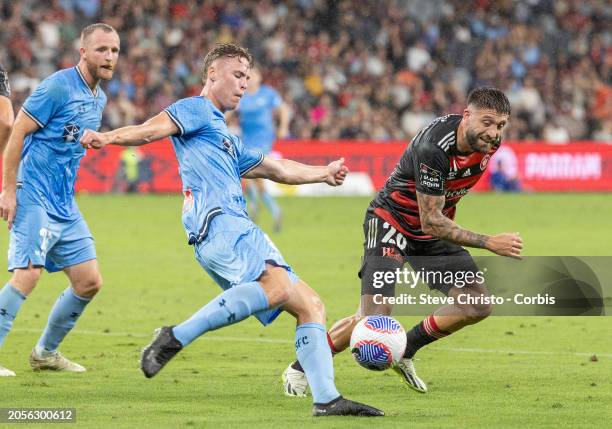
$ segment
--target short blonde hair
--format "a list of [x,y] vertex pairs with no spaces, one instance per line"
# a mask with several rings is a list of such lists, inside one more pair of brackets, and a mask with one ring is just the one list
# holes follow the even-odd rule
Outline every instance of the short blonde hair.
[[230,43],[225,44],[220,44],[216,46],[208,52],[204,59],[202,74],[202,80],[203,84],[206,84],[209,69],[212,63],[216,60],[224,57],[233,58],[237,57],[246,59],[249,63],[249,67],[252,68],[254,64],[253,57],[247,49],[238,45]]
[[100,29],[108,33],[113,32],[118,34],[116,30],[111,26],[107,24],[103,23],[94,23],[84,28],[81,33],[80,38],[81,45],[85,45],[84,44],[86,40],[95,30]]

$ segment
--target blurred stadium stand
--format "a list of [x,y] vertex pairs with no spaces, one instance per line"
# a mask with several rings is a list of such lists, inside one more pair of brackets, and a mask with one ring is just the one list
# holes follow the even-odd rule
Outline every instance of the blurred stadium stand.
[[0,62],[8,69],[17,108],[43,77],[77,62],[77,40],[81,27],[99,20],[113,25],[121,35],[122,54],[114,80],[104,85],[110,99],[104,117],[104,127],[111,128],[139,122],[153,115],[177,98],[199,93],[202,56],[216,43],[232,41],[247,46],[263,69],[265,82],[279,89],[292,108],[291,134],[293,138],[332,139],[403,140],[411,138],[425,123],[442,114],[461,111],[469,89],[481,85],[494,85],[506,91],[514,108],[508,140],[541,140],[559,144],[574,140],[595,140],[612,142],[612,27],[612,3],[605,0],[452,1],[448,0],[374,1],[271,0],[251,1],[204,0],[200,1],[141,0],[56,0],[50,1],[0,0]]

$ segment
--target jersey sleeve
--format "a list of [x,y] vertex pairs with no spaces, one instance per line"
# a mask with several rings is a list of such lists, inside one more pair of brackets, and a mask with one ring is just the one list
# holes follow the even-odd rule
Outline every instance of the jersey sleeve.
[[10,87],[7,73],[2,66],[1,64],[0,67],[0,96],[10,97]]
[[244,175],[251,170],[255,168],[263,162],[264,156],[261,152],[247,148],[242,142],[240,138],[236,138],[238,142],[237,141],[238,157],[238,164],[240,172],[240,176]]
[[445,152],[439,148],[435,146],[423,144],[419,144],[414,148],[413,165],[415,176],[416,191],[430,195],[445,195],[445,184],[449,171],[449,161]]
[[210,123],[212,113],[208,105],[198,98],[193,97],[180,100],[171,105],[164,110],[179,129],[178,135],[188,135],[198,131],[204,128]]
[[55,78],[46,79],[39,84],[32,94],[28,97],[22,107],[22,111],[34,121],[39,127],[43,128],[57,112],[66,100],[66,87],[61,79]]

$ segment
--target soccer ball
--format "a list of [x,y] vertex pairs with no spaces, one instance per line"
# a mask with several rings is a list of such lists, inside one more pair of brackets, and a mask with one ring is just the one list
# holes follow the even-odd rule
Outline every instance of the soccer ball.
[[378,371],[382,371],[387,369],[402,358],[406,347],[407,339],[405,331],[399,322],[391,317],[382,315],[366,316],[357,324],[352,333],[350,343],[351,352],[358,364],[368,369]]

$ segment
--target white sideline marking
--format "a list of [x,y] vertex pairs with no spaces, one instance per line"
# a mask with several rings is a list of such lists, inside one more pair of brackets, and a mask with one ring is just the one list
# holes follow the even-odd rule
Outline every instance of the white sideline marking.
[[[585,357],[589,357],[594,354],[599,358],[612,358],[612,354],[591,352],[538,351],[518,350],[489,349],[475,348],[459,348],[437,347],[430,347],[434,351],[450,352],[469,353],[486,353],[509,354],[534,355],[565,355]],[[218,335],[206,335],[206,340],[213,341],[236,342],[248,342],[291,345],[294,341],[281,339],[254,337],[238,337],[218,336]],[[81,335],[138,338],[152,338],[153,334],[118,332],[105,332],[85,330],[76,330],[72,333]],[[22,328],[11,330],[15,332],[41,333],[41,330],[35,329]]]

